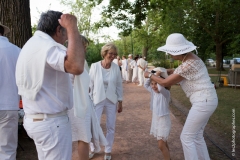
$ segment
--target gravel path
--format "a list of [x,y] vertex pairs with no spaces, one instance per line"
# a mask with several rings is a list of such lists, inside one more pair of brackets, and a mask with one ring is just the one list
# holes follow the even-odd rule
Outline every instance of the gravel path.
[[[123,105],[124,109],[122,113],[118,113],[117,116],[115,140],[113,147],[112,154],[112,160],[156,160],[163,159],[162,155],[157,145],[157,140],[153,136],[149,134],[150,130],[151,122],[151,112],[149,107],[150,101],[150,93],[143,87],[139,87],[131,83],[127,84],[123,83],[124,91],[124,98]],[[180,134],[182,129],[182,125],[178,121],[172,113],[171,115],[172,127],[168,143],[170,148],[170,152],[172,160],[184,160],[182,148],[180,140]],[[93,160],[102,160],[104,155],[104,150],[102,147],[102,151],[94,156]],[[101,125],[105,133],[105,115],[103,115]],[[75,154],[74,157],[76,157],[72,159],[77,159]]]

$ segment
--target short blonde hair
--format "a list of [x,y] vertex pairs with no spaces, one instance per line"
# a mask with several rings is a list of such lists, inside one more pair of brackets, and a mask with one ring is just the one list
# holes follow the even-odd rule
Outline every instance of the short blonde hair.
[[[83,44],[84,45],[89,45],[89,42],[86,37],[80,34],[79,37],[80,35],[81,41]],[[66,46],[64,47],[68,47],[68,40],[67,40],[64,45]]]
[[117,52],[117,48],[114,43],[108,43],[104,45],[101,50],[101,55],[103,59],[107,54],[109,50],[115,50],[117,55],[118,53]]

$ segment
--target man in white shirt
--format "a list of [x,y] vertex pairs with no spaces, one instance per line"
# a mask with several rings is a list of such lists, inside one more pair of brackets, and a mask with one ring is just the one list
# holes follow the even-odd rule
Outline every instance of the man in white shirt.
[[[42,13],[37,28],[37,30],[24,46],[18,58],[16,72],[16,80],[20,95],[22,95],[23,105],[25,114],[24,121],[24,127],[30,137],[34,140],[37,150],[39,160],[61,160],[70,160],[72,155],[72,145],[71,128],[67,114],[67,111],[73,107],[73,91],[68,72],[77,76],[82,73],[84,69],[85,54],[84,53],[84,47],[80,37],[77,25],[77,20],[75,16],[55,11],[47,11],[46,13]],[[68,49],[63,45],[68,38]]]
[[137,62],[138,70],[139,85],[137,86],[143,86],[144,80],[144,76],[143,75],[146,68],[146,61],[141,57],[143,56],[139,56],[139,58]]
[[18,56],[19,56],[20,48],[16,46],[9,42],[7,38],[2,35],[7,33],[11,30],[0,23],[0,66],[1,70],[0,75],[0,93],[1,97],[0,106],[0,138],[1,136],[0,145],[0,160],[16,160],[16,153],[18,137],[18,117],[19,103],[19,99],[18,90],[16,85],[15,74],[16,64]]
[[133,59],[132,58],[132,54],[129,54],[128,56],[127,63],[127,67],[128,65],[127,70],[128,77],[127,82],[132,82],[133,69],[132,69],[131,65],[130,65]]

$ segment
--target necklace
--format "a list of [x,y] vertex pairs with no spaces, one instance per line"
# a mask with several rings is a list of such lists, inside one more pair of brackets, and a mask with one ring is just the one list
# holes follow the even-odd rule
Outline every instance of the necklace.
[[188,53],[184,56],[184,57],[182,61],[183,63]]

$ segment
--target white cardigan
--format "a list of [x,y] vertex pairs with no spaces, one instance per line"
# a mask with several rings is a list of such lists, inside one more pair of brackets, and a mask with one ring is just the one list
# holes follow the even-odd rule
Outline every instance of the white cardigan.
[[101,61],[94,63],[91,66],[89,74],[90,76],[90,89],[91,89],[90,93],[90,97],[92,98],[95,105],[107,98],[116,105],[117,101],[122,101],[123,95],[122,80],[120,71],[119,66],[112,62],[111,64],[108,85],[106,92],[105,92],[103,80],[101,66]]

